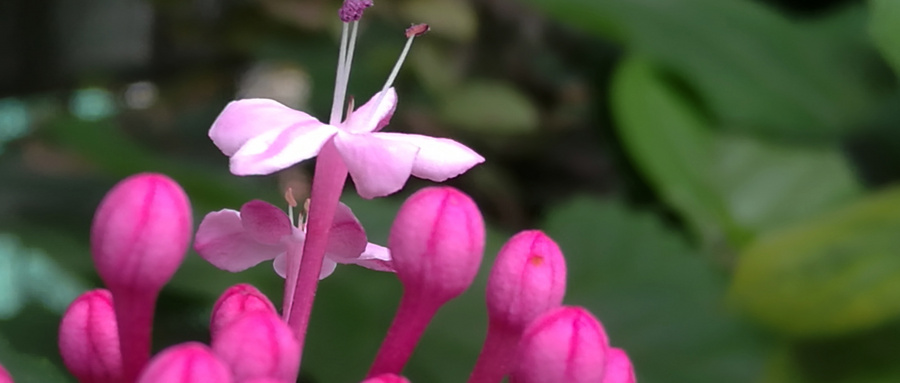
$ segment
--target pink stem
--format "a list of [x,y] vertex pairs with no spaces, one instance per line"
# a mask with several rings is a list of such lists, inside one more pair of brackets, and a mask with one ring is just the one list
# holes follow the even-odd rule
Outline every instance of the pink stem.
[[500,383],[504,376],[511,372],[520,335],[515,332],[498,328],[501,326],[491,325],[488,330],[487,336],[481,352],[472,373],[467,383]]
[[122,357],[124,382],[130,383],[134,382],[149,360],[151,343],[151,337],[154,313],[158,292],[133,291],[126,289],[112,290],[114,307],[119,336],[120,348]]
[[302,251],[302,258],[300,262],[287,262],[292,267],[296,264],[299,270],[291,270],[289,275],[297,275],[296,284],[292,286],[286,283],[285,290],[285,300],[290,299],[291,303],[286,303],[284,307],[289,307],[287,320],[301,347],[301,355],[314,299],[325,254],[329,233],[348,171],[331,139],[323,146],[318,155],[311,191],[309,218],[307,222],[306,238]]
[[404,291],[398,310],[368,374],[367,379],[383,374],[400,374],[405,366],[429,323],[436,313],[440,305],[421,298],[420,294],[413,296]]

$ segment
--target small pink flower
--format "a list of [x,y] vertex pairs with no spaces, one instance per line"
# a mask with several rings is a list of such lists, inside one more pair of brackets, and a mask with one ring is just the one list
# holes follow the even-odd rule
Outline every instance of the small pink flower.
[[229,366],[236,381],[241,382],[248,379],[261,378],[270,378],[292,382],[296,380],[299,369],[301,349],[290,328],[274,312],[258,311],[245,314],[220,330],[212,340],[212,348],[215,354]]
[[231,383],[233,379],[227,365],[216,357],[206,345],[194,342],[190,342],[167,348],[152,359],[140,376],[136,383]]
[[519,347],[517,366],[510,376],[509,383],[595,383],[602,382],[609,351],[608,338],[601,324],[585,309],[578,307],[561,307],[544,314],[538,318],[526,329]]
[[112,294],[106,289],[96,289],[82,294],[72,302],[63,316],[59,330],[59,348],[65,367],[82,383],[119,383],[122,379],[123,371],[117,324],[112,301]]
[[230,324],[239,317],[247,313],[261,311],[277,314],[275,307],[269,299],[257,289],[253,286],[248,284],[238,284],[227,289],[219,298],[214,305],[212,310],[210,322],[210,334],[213,339],[219,331]]
[[[233,272],[241,271],[267,260],[274,260],[274,268],[279,275],[285,277],[286,261],[286,253],[289,247],[301,248],[305,239],[304,231],[292,225],[289,217],[281,210],[266,202],[255,200],[243,205],[240,212],[229,209],[225,209],[207,214],[198,228],[194,246],[199,255],[218,268]],[[390,252],[386,248],[367,242],[364,230],[347,205],[339,204],[329,237],[328,246],[320,277],[325,278],[333,272],[337,263],[354,264],[380,271],[392,271]]]
[[365,198],[373,198],[391,194],[401,189],[411,175],[439,182],[457,176],[485,159],[465,146],[453,140],[412,134],[377,132],[390,121],[397,102],[397,96],[392,87],[374,96],[371,100],[349,115],[345,121],[337,126],[326,124],[303,112],[291,109],[273,100],[263,99],[250,99],[234,101],[227,105],[211,127],[209,135],[218,148],[230,158],[231,172],[236,175],[270,174],[316,156],[325,143],[332,139],[356,186],[359,195]]

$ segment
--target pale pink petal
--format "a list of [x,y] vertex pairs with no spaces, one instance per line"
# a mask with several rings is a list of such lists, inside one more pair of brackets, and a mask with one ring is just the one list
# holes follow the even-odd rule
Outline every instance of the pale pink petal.
[[347,262],[340,260],[335,260],[341,263],[346,263],[355,264],[372,270],[388,272],[395,272],[391,260],[390,251],[385,247],[371,243],[367,243],[366,249],[358,258],[350,260]]
[[[395,110],[397,103],[397,94],[393,87],[386,90],[386,91],[375,94],[371,99],[348,116],[345,121],[340,127],[347,132],[360,133],[378,131],[388,124]],[[378,108],[374,107],[376,102],[378,102]]]
[[215,212],[206,215],[200,224],[195,237],[194,248],[200,256],[215,266],[226,271],[236,272],[244,270],[266,260],[271,260],[284,251],[282,247],[262,244],[252,239],[244,230],[239,213],[235,210],[226,209]]
[[350,209],[344,203],[339,203],[337,208],[329,235],[326,252],[328,256],[339,262],[357,259],[366,248],[367,240],[364,229]]
[[244,204],[241,208],[240,213],[243,228],[249,237],[261,243],[269,245],[277,245],[281,243],[282,238],[291,234],[292,230],[292,226],[289,218],[284,211],[269,203],[259,200],[254,200]]
[[[280,277],[285,278],[286,274],[286,254],[283,253],[274,259],[273,263],[273,267],[275,271]],[[325,278],[329,276],[334,272],[337,263],[327,257],[323,259],[323,263],[319,278],[320,280]]]
[[339,132],[335,139],[335,145],[345,163],[361,197],[369,199],[389,195],[401,189],[410,175],[418,148],[414,145],[399,141],[379,138],[372,134],[356,134]]
[[271,131],[279,132],[293,126],[322,124],[313,117],[303,112],[291,109],[273,100],[267,99],[246,99],[230,102],[215,120],[209,132],[209,136],[217,147],[229,157],[235,154],[246,142],[252,138]]
[[315,121],[307,123],[303,122],[282,130],[271,130],[255,136],[246,141],[242,147],[231,156],[230,171],[236,175],[263,175],[273,173],[291,166],[302,161],[316,156],[321,148],[337,131],[335,127]]
[[484,162],[484,158],[469,148],[451,139],[430,137],[422,135],[397,133],[374,133],[376,137],[402,142],[414,145],[420,149],[413,164],[412,175],[437,182],[441,182],[459,175],[480,163]]

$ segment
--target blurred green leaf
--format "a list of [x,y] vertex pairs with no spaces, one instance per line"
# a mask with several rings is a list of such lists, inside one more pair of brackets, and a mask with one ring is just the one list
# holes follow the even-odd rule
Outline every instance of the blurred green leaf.
[[67,383],[72,381],[52,363],[45,359],[35,356],[24,354],[12,348],[4,337],[0,333],[0,362],[8,371],[16,383]]
[[655,215],[632,210],[619,203],[580,198],[550,211],[544,226],[548,235],[556,240],[566,255],[569,273],[566,303],[588,306],[605,325],[613,346],[625,348],[633,360],[639,381],[644,383],[665,382],[721,383],[756,382],[762,371],[764,350],[768,347],[762,337],[724,309],[722,302],[725,282],[680,236],[663,225]]
[[612,84],[612,103],[619,133],[630,155],[664,199],[682,213],[691,224],[698,235],[708,242],[719,242],[724,233],[733,238],[741,235],[721,195],[717,193],[708,171],[710,161],[714,159],[713,147],[714,143],[706,123],[682,98],[659,79],[653,67],[648,61],[632,58],[622,63],[616,73]]
[[17,315],[25,305],[31,303],[40,304],[51,312],[58,314],[64,312],[70,302],[87,288],[83,281],[61,268],[46,254],[41,250],[22,247],[18,239],[10,234],[0,233],[0,319],[8,319]]
[[880,50],[886,59],[892,66],[897,74],[900,75],[900,2],[893,0],[869,0],[870,12],[869,31],[876,45]]
[[[758,2],[747,1],[695,0],[662,1],[658,0],[528,0],[561,21],[590,33],[616,40],[635,52],[648,57],[685,80],[717,118],[721,118],[729,127],[797,138],[828,137],[849,127],[871,104],[874,95],[864,79],[866,69],[840,57],[847,51],[828,43],[828,34],[794,23]],[[850,34],[858,31],[851,25],[844,33]]]
[[708,123],[662,78],[647,60],[629,59],[624,62],[616,74],[613,85],[613,109],[620,135],[630,154],[664,199],[682,213],[707,244],[714,244],[725,238],[738,247],[744,244],[755,234],[776,229],[844,204],[860,195],[861,188],[842,154],[832,147],[812,148],[771,144],[757,139],[712,131]]
[[746,249],[740,256],[731,291],[733,298],[750,313],[763,322],[790,335],[808,337],[840,334],[876,326],[900,315],[900,258],[897,253],[900,243],[900,189],[896,187],[868,197],[850,206],[793,228],[763,238]]
[[716,142],[716,154],[710,163],[714,186],[724,198],[733,219],[741,225],[757,233],[777,230],[784,226],[832,209],[853,200],[862,195],[862,189],[843,155],[832,147],[812,148],[775,145],[750,138],[731,135],[718,135]]
[[482,134],[514,134],[534,131],[538,125],[538,114],[535,106],[528,98],[510,84],[500,82],[472,80],[465,83],[447,94],[441,102],[440,116],[444,121],[462,128]]

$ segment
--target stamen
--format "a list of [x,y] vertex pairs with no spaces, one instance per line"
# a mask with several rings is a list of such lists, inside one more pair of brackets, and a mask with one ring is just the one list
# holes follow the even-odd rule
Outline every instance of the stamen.
[[408,39],[400,55],[387,80],[382,88],[378,98],[375,103],[375,107],[371,109],[371,112],[367,118],[368,119],[372,118],[375,112],[382,102],[387,89],[392,85],[411,47],[414,38],[427,32],[431,28],[426,24],[414,24],[405,31],[405,33]]
[[341,39],[335,84],[332,108],[329,123],[333,125],[341,121],[341,113],[340,104],[342,106],[348,82],[348,74],[345,67],[348,42],[348,35],[349,25],[344,23],[342,27]]
[[303,208],[303,214],[302,212],[303,217],[301,230],[305,232],[306,230],[307,223],[309,214],[310,204],[310,200],[311,199],[307,198],[304,203]]
[[339,17],[345,24],[354,21],[358,21],[362,16],[365,9],[373,5],[373,0],[345,0],[339,12]]
[[290,222],[293,227],[295,223],[293,212],[293,208],[297,206],[296,200],[293,194],[293,190],[289,186],[285,192],[284,197],[288,205],[288,214]]

